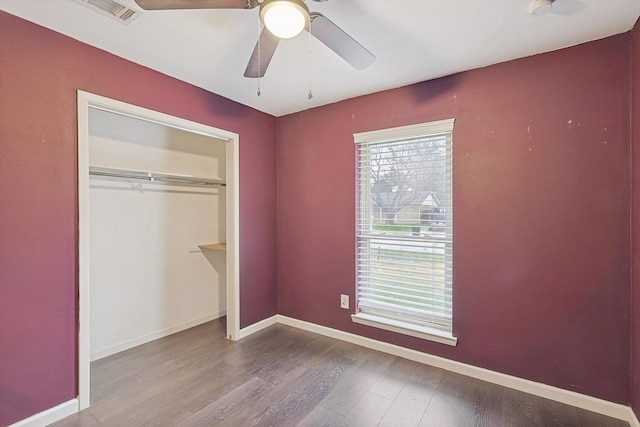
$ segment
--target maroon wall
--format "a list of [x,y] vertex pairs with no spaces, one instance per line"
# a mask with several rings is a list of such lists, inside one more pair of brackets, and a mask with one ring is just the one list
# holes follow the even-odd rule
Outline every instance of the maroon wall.
[[632,248],[632,279],[631,288],[632,296],[631,300],[632,308],[631,341],[631,399],[632,407],[636,415],[640,415],[640,279],[640,33],[637,23],[632,35],[632,44],[631,48],[632,68],[631,78],[632,88],[631,108],[632,146],[632,228],[631,242]]
[[[281,314],[620,403],[629,402],[630,271],[629,216],[630,141],[629,102],[630,35],[626,34],[571,48],[518,60],[415,85],[345,101],[278,119],[278,310]],[[459,340],[456,348],[351,323],[350,311],[339,309],[339,294],[347,293],[354,299],[355,218],[353,133],[454,117],[454,331]]]
[[276,195],[276,119],[270,116],[127,61],[0,11],[0,424],[5,426],[76,397],[77,239],[77,193],[76,90],[80,89],[235,132],[240,134],[240,231],[241,325],[246,326],[276,313],[276,264],[275,257]]

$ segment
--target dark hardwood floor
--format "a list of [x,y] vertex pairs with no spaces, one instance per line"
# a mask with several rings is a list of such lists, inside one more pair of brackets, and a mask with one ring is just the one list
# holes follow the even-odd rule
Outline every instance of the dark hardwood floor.
[[627,427],[628,423],[390,355],[282,325],[273,326],[238,342],[226,341],[223,318],[91,363],[91,408],[52,425],[56,427],[86,426],[151,427],[231,426],[236,427],[295,426],[317,427],[324,426],[383,426],[450,427],[485,426],[489,427],[534,426]]

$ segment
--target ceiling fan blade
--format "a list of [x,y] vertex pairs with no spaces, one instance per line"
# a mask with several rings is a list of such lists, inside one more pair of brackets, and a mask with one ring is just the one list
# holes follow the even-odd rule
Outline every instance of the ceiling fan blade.
[[245,77],[252,78],[263,77],[266,71],[278,45],[280,39],[273,35],[265,27],[261,32],[259,40],[256,44],[244,74]]
[[135,0],[138,6],[146,10],[160,10],[183,9],[251,9],[258,6],[258,0]]
[[376,57],[337,25],[320,13],[310,12],[311,26],[311,34],[323,43],[356,69],[361,71],[376,61]]

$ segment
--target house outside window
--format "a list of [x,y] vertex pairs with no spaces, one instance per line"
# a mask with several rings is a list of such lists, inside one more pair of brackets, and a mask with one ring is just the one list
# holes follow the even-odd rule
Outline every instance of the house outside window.
[[454,119],[440,121],[355,134],[354,138],[357,152],[356,186],[357,202],[357,225],[356,229],[357,261],[356,271],[357,297],[356,312],[352,317],[355,322],[452,345],[458,341],[453,335],[453,245],[452,142]]

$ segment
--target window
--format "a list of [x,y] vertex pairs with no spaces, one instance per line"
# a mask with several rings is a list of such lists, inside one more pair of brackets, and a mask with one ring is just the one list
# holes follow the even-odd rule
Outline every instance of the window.
[[452,138],[454,119],[357,134],[353,135],[357,149],[357,237],[357,312],[351,317],[356,322],[453,345],[457,343],[452,334],[452,265],[453,261],[452,180]]

